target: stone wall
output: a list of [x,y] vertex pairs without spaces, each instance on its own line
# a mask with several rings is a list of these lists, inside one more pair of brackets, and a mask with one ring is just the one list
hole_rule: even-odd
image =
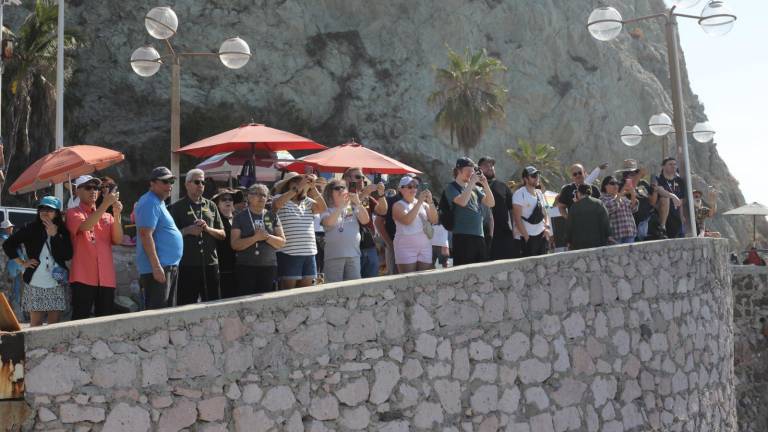
[[411,430],[479,431],[735,431],[732,306],[725,240],[686,239],[559,254],[538,258],[473,265],[442,271],[328,285],[250,298],[127,315],[27,330],[26,400],[36,412],[26,427],[37,430],[174,431],[186,428],[197,431],[338,430],[406,431]]
[[760,432],[768,430],[768,367],[768,296],[768,268],[749,266],[734,266],[732,280],[734,303],[734,363],[737,381],[736,390],[739,425],[739,430],[743,432]]

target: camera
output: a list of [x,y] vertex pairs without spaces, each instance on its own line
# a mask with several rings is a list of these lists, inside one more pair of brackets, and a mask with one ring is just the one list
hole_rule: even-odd
[[108,192],[110,193],[114,193],[118,191],[117,185],[113,184],[109,184],[111,185],[108,185]]

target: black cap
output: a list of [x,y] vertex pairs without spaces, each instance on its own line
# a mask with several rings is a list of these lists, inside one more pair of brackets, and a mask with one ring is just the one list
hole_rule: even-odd
[[533,166],[527,166],[523,169],[522,176],[525,178],[538,173],[539,171]]
[[674,157],[667,157],[665,158],[664,158],[661,164],[661,166],[665,166],[669,161],[676,161],[676,158]]
[[459,169],[470,166],[472,167],[476,167],[477,166],[474,161],[467,157],[462,157],[456,160],[456,168]]
[[478,162],[478,165],[481,165],[487,162],[493,164],[491,165],[495,165],[495,161],[496,162],[494,158],[490,156],[484,156],[480,158]]
[[174,177],[171,171],[167,167],[161,166],[153,169],[150,176],[150,180],[164,180],[169,179]]

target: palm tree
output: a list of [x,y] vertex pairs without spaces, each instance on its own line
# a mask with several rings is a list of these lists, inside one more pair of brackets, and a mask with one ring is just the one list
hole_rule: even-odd
[[[12,101],[5,112],[9,120],[8,125],[5,165],[6,173],[16,155],[19,168],[27,166],[33,159],[51,151],[54,145],[55,125],[58,8],[56,1],[48,0],[37,0],[34,5],[34,11],[28,15],[15,36],[15,44],[13,58],[6,63],[5,75],[10,85],[4,85],[4,100]],[[79,46],[77,34],[71,30],[66,30],[64,39],[65,55],[65,80],[71,78],[73,70],[72,51]]]
[[535,166],[540,172],[540,179],[542,186],[546,187],[553,184],[553,182],[564,180],[562,167],[557,157],[559,150],[552,146],[547,144],[533,144],[523,138],[517,138],[518,149],[507,149],[507,153],[516,163],[520,168],[530,165]]
[[449,131],[452,145],[456,136],[460,149],[469,150],[478,144],[486,128],[491,122],[503,119],[505,115],[504,106],[507,90],[496,82],[497,75],[507,70],[499,59],[488,56],[484,49],[472,54],[468,48],[463,57],[449,48],[448,53],[449,64],[447,68],[436,69],[436,80],[438,89],[429,96],[428,101],[430,105],[439,108],[435,119],[436,125],[441,129]]

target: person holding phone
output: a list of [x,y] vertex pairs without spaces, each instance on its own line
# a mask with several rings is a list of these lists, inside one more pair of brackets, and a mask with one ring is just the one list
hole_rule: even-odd
[[385,218],[388,211],[388,203],[385,197],[385,188],[384,183],[372,184],[367,184],[367,179],[360,167],[351,167],[344,171],[343,178],[349,188],[348,192],[352,194],[357,193],[361,203],[369,215],[369,222],[361,225],[360,256],[360,272],[362,278],[374,277],[379,275],[379,257],[375,240],[377,232],[375,225],[374,218]]
[[257,183],[250,186],[247,193],[248,207],[234,217],[231,233],[231,246],[236,252],[236,278],[238,282],[237,294],[241,296],[268,292],[274,290],[274,284],[277,279],[277,257],[276,252],[284,246],[285,238],[281,222],[277,214],[266,208],[266,203],[270,197],[268,189],[265,185]]
[[[96,206],[101,180],[88,175],[79,177],[73,182],[79,202],[79,206],[66,210],[66,226],[71,238],[73,249],[73,256],[69,273],[69,280],[72,291],[73,320],[91,317],[91,309],[95,316],[103,316],[112,314],[116,284],[116,276],[111,246],[123,243],[123,232],[121,218],[122,204],[119,200],[119,192],[109,192],[105,194],[100,205]],[[114,207],[114,216],[106,212],[110,205]]]
[[324,198],[329,207],[322,214],[322,224],[325,230],[325,239],[326,245],[324,269],[325,277],[325,282],[335,282],[358,279],[361,277],[361,240],[362,234],[361,227],[370,223],[370,216],[361,203],[358,194],[349,192],[345,180],[332,179],[327,185],[324,192]]
[[618,180],[612,176],[606,176],[602,182],[601,189],[602,195],[600,199],[608,212],[611,231],[610,242],[621,244],[634,243],[637,234],[637,230],[633,214],[638,211],[639,206],[636,191],[630,178],[626,181],[621,189]]
[[399,183],[402,199],[393,204],[392,215],[397,227],[394,240],[394,248],[395,260],[400,274],[409,272],[427,270],[433,268],[432,251],[432,245],[431,240],[434,235],[432,225],[438,223],[438,216],[436,208],[432,203],[433,199],[431,192],[427,190],[418,191],[419,187],[419,180],[410,176],[403,176]]
[[[118,192],[118,187],[114,179],[108,176],[103,176],[99,179],[101,180],[101,184],[99,188],[100,192],[99,196],[96,202],[97,207],[101,204],[105,195],[109,193],[114,193]],[[111,205],[107,210],[108,214],[113,214],[113,209]]]
[[487,250],[484,231],[481,204],[491,209],[495,206],[495,200],[487,179],[469,157],[462,157],[457,160],[454,169],[454,181],[445,187],[445,195],[452,204],[454,220],[453,233],[453,265],[460,265],[481,262],[487,260]]

